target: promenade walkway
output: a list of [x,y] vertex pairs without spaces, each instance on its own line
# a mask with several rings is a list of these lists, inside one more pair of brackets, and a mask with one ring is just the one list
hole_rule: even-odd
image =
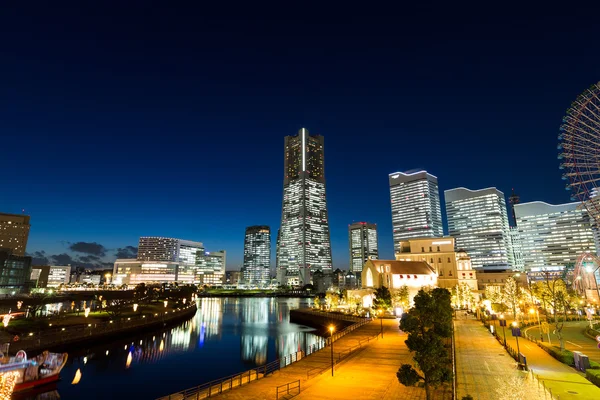
[[[520,376],[526,379],[526,374],[517,370],[516,361],[506,352],[504,348],[479,321],[470,316],[466,319],[463,315],[455,322],[456,364],[457,390],[457,400],[468,394],[472,396],[474,400],[497,400],[499,396],[496,390],[500,388],[506,391],[510,389],[504,382],[509,382],[513,377]],[[528,400],[544,399],[535,386],[536,384],[529,379],[525,384],[531,386],[527,390]]]
[[[234,400],[255,399],[275,399],[277,386],[300,380],[300,393],[294,398],[301,399],[368,399],[387,400],[402,398],[418,400],[425,399],[425,392],[423,388],[413,387],[405,387],[397,381],[396,372],[402,363],[412,363],[412,358],[404,342],[407,335],[399,331],[397,319],[384,319],[383,323],[384,329],[384,337],[371,340],[361,348],[336,364],[333,378],[331,374],[331,348],[327,347],[271,375],[248,384],[223,393],[217,398]],[[334,342],[334,360],[367,339],[376,337],[380,332],[380,320],[375,320],[341,338]],[[451,390],[438,390],[435,398],[439,400],[451,400]],[[279,398],[290,398],[292,393],[297,394],[298,390],[291,390],[289,396],[280,395]],[[311,375],[319,370],[325,370],[321,375]]]

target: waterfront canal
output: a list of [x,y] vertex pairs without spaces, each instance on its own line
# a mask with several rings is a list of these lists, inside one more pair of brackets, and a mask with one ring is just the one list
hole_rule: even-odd
[[[56,390],[24,398],[40,400],[53,399],[153,399],[219,378],[242,372],[306,348],[320,340],[311,328],[289,323],[289,309],[308,306],[310,299],[286,298],[200,298],[198,302],[198,311],[192,319],[174,327],[143,334],[129,336],[113,342],[70,349],[68,362],[61,373],[61,380],[56,386]],[[79,383],[72,384],[79,369],[80,375]]]

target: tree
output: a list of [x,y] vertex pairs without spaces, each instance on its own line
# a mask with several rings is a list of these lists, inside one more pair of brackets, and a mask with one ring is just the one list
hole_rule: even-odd
[[41,293],[30,294],[30,298],[32,301],[30,305],[28,305],[29,313],[30,318],[34,319],[39,315],[37,315],[46,305],[51,303],[54,301],[52,295],[53,294]]
[[106,308],[105,311],[108,314],[111,319],[115,319],[119,317],[124,313],[126,304],[125,300],[118,299],[116,300],[112,300],[111,303],[110,307]]
[[392,298],[393,306],[398,306],[402,308],[405,313],[410,306],[409,297],[409,288],[405,285],[399,289],[392,292]]
[[[452,376],[450,357],[443,340],[452,336],[452,319],[451,294],[447,289],[437,288],[430,291],[420,290],[414,299],[414,305],[409,312],[403,315],[400,322],[400,329],[408,333],[408,338],[405,342],[410,350],[415,353],[413,358],[419,368],[423,373],[427,400],[431,399],[431,388],[445,382],[450,381]],[[398,372],[403,372],[396,375],[401,383],[407,386],[411,383],[406,369],[413,367],[405,363]]]
[[339,298],[340,300],[339,294],[335,292],[328,292],[325,296],[325,302],[329,309],[332,309],[337,307],[339,303]]
[[[567,287],[565,281],[561,278],[557,278],[551,279],[548,272],[546,272],[545,280],[541,282],[542,284],[542,290],[545,294],[554,313],[554,320],[555,328],[554,333],[559,339],[561,352],[565,350],[565,342],[562,334],[562,330],[564,326],[564,322],[567,318],[567,313],[570,307],[571,299],[574,295]],[[562,313],[563,317],[562,319],[558,318],[558,313]]]
[[522,292],[518,286],[517,282],[513,277],[509,277],[506,281],[503,290],[503,297],[502,299],[504,304],[511,309],[515,320],[517,320],[517,313],[519,309],[519,302],[522,297]]
[[375,298],[373,301],[373,309],[381,309],[385,311],[392,307],[392,297],[391,293],[387,287],[382,286],[382,287],[376,290],[374,294]]
[[452,303],[453,307],[458,308],[468,308],[470,309],[473,302],[473,297],[472,292],[470,286],[463,282],[461,282],[452,288]]

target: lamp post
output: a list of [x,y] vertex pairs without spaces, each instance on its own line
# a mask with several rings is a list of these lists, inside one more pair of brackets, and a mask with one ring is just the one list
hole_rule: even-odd
[[[519,364],[520,364],[520,350],[518,338],[520,336],[516,335],[515,336],[517,347],[517,352],[518,352],[517,356]],[[514,328],[518,328],[518,323],[517,321],[513,321],[512,325]]]
[[500,318],[501,322],[500,325],[501,325],[503,329],[504,347],[506,347],[506,343],[505,326],[505,321],[503,324],[504,318],[504,314],[500,314]]
[[334,358],[333,347],[333,337],[334,327],[335,326],[331,325],[329,327],[330,334],[331,350],[331,370],[332,378],[334,375],[334,361],[333,356]]
[[382,319],[383,314],[383,310],[381,309],[379,309],[378,312],[380,321],[381,329],[381,336],[383,340],[383,327],[382,323],[383,317]]

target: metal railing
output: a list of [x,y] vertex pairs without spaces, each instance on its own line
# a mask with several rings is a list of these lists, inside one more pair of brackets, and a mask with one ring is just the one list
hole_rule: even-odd
[[290,397],[293,397],[299,394],[301,390],[300,387],[300,380],[296,380],[286,384],[282,385],[276,387],[276,400],[279,400],[280,396],[285,396],[290,395],[290,391],[292,391],[292,396]]
[[247,371],[215,380],[159,398],[159,400],[174,400],[203,399],[208,398],[259,379],[271,374],[301,359],[304,355],[303,351],[298,351],[269,363]]

